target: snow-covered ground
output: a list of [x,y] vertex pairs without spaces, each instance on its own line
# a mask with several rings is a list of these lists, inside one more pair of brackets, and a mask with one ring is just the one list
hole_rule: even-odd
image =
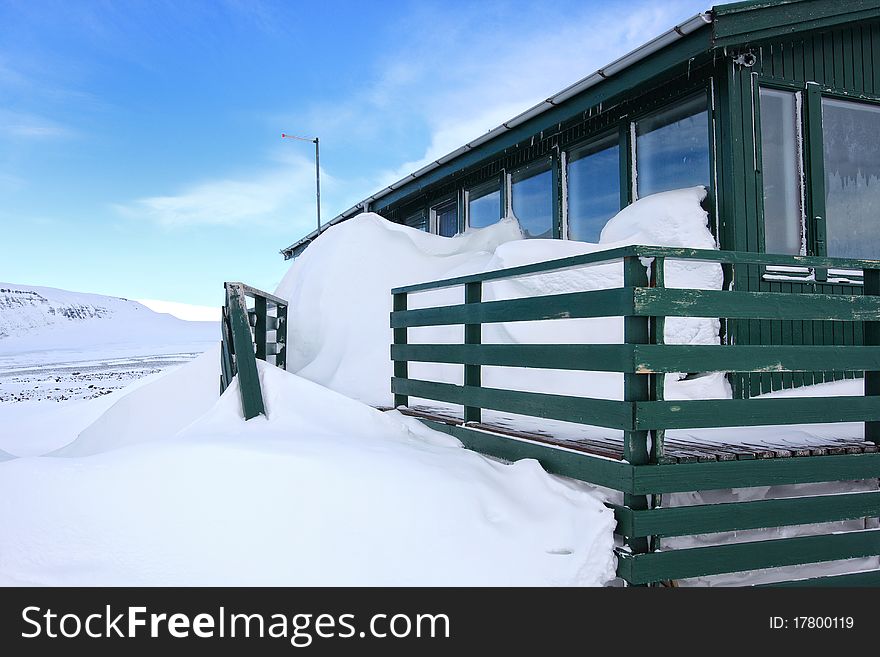
[[[31,394],[30,400],[0,406],[0,584],[506,585],[604,585],[614,578],[613,516],[604,504],[609,492],[546,474],[534,460],[505,464],[463,449],[458,442],[394,411],[382,413],[371,406],[390,405],[390,288],[405,284],[533,262],[636,243],[715,248],[700,202],[705,191],[695,188],[643,198],[609,221],[598,244],[522,239],[515,218],[450,239],[430,235],[365,214],[330,229],[295,261],[276,293],[292,301],[287,372],[258,363],[268,416],[243,421],[236,381],[218,400],[219,364],[216,346],[191,362],[140,378],[129,386],[90,396],[63,393],[93,360],[108,373],[120,362],[94,357],[94,349],[144,350],[135,340],[88,345],[82,330],[70,328],[70,342],[48,340],[59,313],[31,313],[32,324],[16,334],[19,350],[1,348],[0,384],[12,395]],[[616,399],[622,394],[621,376],[612,374],[483,368],[484,385]],[[623,322],[614,318],[497,325],[485,329],[486,342],[620,342]],[[484,285],[486,300],[620,286],[621,268],[613,263]],[[728,397],[731,391],[722,375],[686,379],[669,374],[666,387],[670,399]],[[667,341],[688,344],[718,344],[719,322],[711,318],[667,321]],[[720,289],[721,275],[717,265],[669,262],[666,270],[669,285]],[[151,311],[124,300],[105,305],[77,301],[87,315],[110,305],[123,326]],[[411,365],[411,376],[461,383],[461,366]],[[799,494],[800,488],[708,492],[713,501]],[[461,327],[411,330],[412,341],[460,342]],[[460,289],[412,296],[410,308],[462,302]],[[779,394],[860,394],[857,382],[849,381]],[[79,375],[54,363],[51,376],[37,373],[62,352],[88,355],[77,364]],[[811,426],[785,429],[798,440],[842,428]],[[38,400],[30,385],[58,387],[55,401]],[[748,440],[780,439],[780,430],[749,429]],[[734,536],[677,539],[679,546],[740,539]],[[175,338],[150,357],[188,353]],[[127,366],[149,369],[155,362],[117,353]],[[667,505],[700,503],[702,496],[666,496]],[[700,583],[741,583],[740,575]],[[813,532],[808,525],[780,532]],[[738,536],[771,537],[765,534],[740,532]],[[876,480],[858,485],[876,490]],[[856,567],[877,567],[874,559]],[[697,437],[712,440],[712,429]]]

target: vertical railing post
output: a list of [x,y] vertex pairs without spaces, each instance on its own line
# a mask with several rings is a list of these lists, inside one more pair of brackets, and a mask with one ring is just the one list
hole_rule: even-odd
[[[651,443],[649,462],[656,464],[660,462],[663,457],[665,437],[665,429],[654,429],[650,431]],[[665,372],[656,372],[649,375],[649,396],[652,401],[663,401],[665,394]],[[660,345],[664,344],[665,316],[651,316],[649,320],[650,344]],[[651,286],[655,288],[665,288],[665,257],[655,257],[651,272]],[[658,508],[662,506],[662,494],[654,494],[651,500],[651,508]],[[654,535],[651,539],[649,548],[653,551],[660,549],[660,538]]]
[[[407,293],[393,293],[393,311],[397,312],[407,310]],[[408,378],[408,362],[396,360],[393,363],[393,374],[395,378]],[[393,328],[393,343],[396,345],[403,345],[407,344],[407,327]],[[394,393],[393,401],[394,407],[408,406],[408,396]]]
[[267,298],[254,293],[254,311],[255,315],[254,334],[255,354],[257,359],[266,361],[267,355]]
[[[477,364],[464,364],[464,386],[481,387],[481,366]],[[480,304],[482,299],[482,282],[465,283],[465,304]],[[481,345],[481,323],[466,324],[464,328],[464,341],[466,345]],[[464,422],[481,422],[481,408],[473,406],[464,406]]]
[[286,369],[286,360],[288,333],[288,304],[276,304],[276,336],[275,341],[278,347],[275,359],[276,366],[282,369]]
[[[880,269],[865,269],[863,273],[864,279],[864,295],[880,296]],[[864,328],[864,345],[869,346],[880,346],[880,317],[877,321],[866,321]],[[880,396],[880,371],[865,371],[864,375],[865,379],[864,383],[866,396]],[[880,422],[876,421],[865,422],[865,439],[880,445]]]
[[[650,460],[648,449],[648,432],[643,430],[635,430],[636,420],[636,403],[650,400],[650,379],[648,375],[627,371],[624,375],[624,400],[632,405],[632,414],[633,426],[624,432],[624,460],[635,466],[648,464]],[[626,316],[624,320],[624,343],[629,344],[648,344],[650,339],[650,323],[648,317]],[[628,256],[623,259],[625,288],[646,287],[648,283],[646,269],[637,256]],[[649,508],[648,496],[625,493],[624,498],[624,505],[634,510],[644,510]],[[649,549],[649,541],[647,537],[626,537],[626,544],[633,553],[646,553]]]

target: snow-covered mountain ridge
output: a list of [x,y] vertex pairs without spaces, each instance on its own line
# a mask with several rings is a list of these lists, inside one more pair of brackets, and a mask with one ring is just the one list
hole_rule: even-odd
[[167,353],[164,348],[157,352],[154,347],[174,347],[179,350],[202,351],[208,343],[217,341],[219,334],[218,323],[185,321],[168,314],[155,312],[138,302],[123,298],[43,287],[0,282],[0,353],[9,353],[124,345],[151,346],[145,353]]

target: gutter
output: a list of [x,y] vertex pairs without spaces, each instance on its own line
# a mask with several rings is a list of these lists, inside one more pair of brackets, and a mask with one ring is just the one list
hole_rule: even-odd
[[364,211],[375,201],[447,163],[464,153],[485,143],[527,121],[538,116],[642,60],[648,57],[708,24],[712,23],[714,18],[711,10],[697,14],[595,72],[477,138],[363,200],[332,219],[319,230],[315,230],[280,252],[286,260],[294,257],[293,250],[301,250],[328,228]]

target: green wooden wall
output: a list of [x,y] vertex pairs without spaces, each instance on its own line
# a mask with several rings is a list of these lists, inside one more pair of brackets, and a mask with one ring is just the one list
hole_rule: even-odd
[[[721,216],[720,235],[722,248],[745,251],[763,251],[763,199],[760,163],[758,90],[761,83],[802,91],[802,115],[819,110],[818,103],[808,103],[807,82],[817,91],[855,97],[880,98],[880,21],[873,20],[827,30],[791,35],[785,38],[748,44],[727,52],[716,72],[721,109],[718,130],[719,189],[717,193]],[[740,344],[862,344],[862,327],[846,327],[834,322],[778,321],[741,321],[729,323],[728,330],[731,339]],[[737,395],[747,397],[777,389],[849,377],[854,374],[841,372],[818,372],[814,373],[756,374],[731,378]],[[766,280],[763,267],[739,266],[734,274],[737,289],[761,291],[840,293],[858,293],[860,286]],[[825,204],[820,193],[814,194],[812,158],[821,158],[821,151],[814,146],[811,152],[810,136],[805,129],[805,206],[808,253],[822,255],[823,246],[816,238],[822,227],[809,219],[825,213],[817,204]],[[756,62],[751,66],[736,64],[734,57],[745,52],[753,53]]]

